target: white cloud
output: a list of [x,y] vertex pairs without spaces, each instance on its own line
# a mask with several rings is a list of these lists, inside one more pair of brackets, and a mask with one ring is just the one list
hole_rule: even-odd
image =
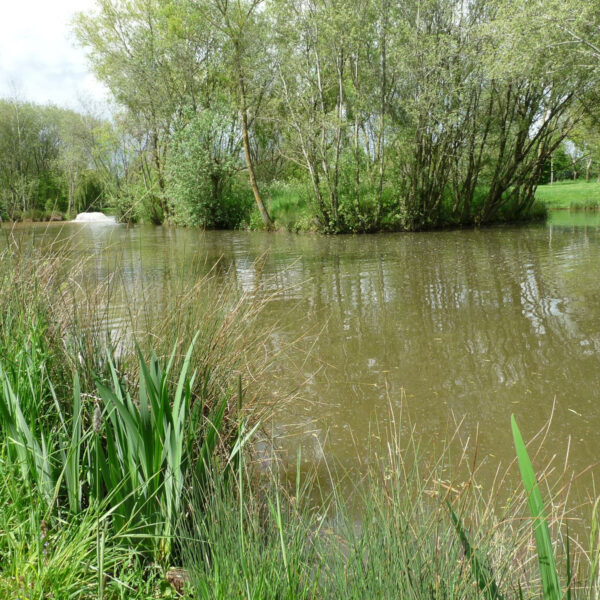
[[95,79],[88,69],[84,50],[77,46],[71,30],[71,22],[76,12],[92,10],[94,6],[94,0],[0,0],[0,97],[14,96],[15,92],[19,98],[41,103],[52,103],[73,108],[79,107],[82,100],[103,101],[107,95],[105,88]]

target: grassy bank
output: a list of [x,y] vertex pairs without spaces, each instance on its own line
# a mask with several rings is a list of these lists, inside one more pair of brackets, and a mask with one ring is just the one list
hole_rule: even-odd
[[[320,599],[355,598],[540,598],[544,584],[536,560],[538,511],[533,517],[527,494],[501,473],[491,490],[477,486],[476,451],[460,439],[460,431],[436,448],[422,446],[410,423],[395,415],[376,434],[387,441],[388,454],[380,457],[368,448],[361,449],[359,472],[341,472],[335,463],[328,466],[333,485],[326,491],[318,487],[315,476],[284,473],[284,466],[265,465],[252,441],[257,425],[265,418],[270,390],[268,332],[258,329],[259,317],[269,300],[244,295],[216,268],[186,266],[186,284],[176,283],[158,300],[140,281],[127,288],[117,269],[108,280],[93,280],[77,258],[12,243],[2,256],[0,280],[0,526],[0,598],[175,598],[178,588],[192,598]],[[598,530],[595,518],[590,521],[589,541],[568,541],[568,491],[551,484],[569,477],[562,472],[540,482],[561,586],[581,598],[596,597]],[[129,298],[129,316],[111,321],[111,304]]]
[[600,206],[600,183],[593,181],[589,182],[581,181],[562,181],[551,184],[539,186],[536,193],[536,200],[542,202],[550,209],[589,210],[597,210]]

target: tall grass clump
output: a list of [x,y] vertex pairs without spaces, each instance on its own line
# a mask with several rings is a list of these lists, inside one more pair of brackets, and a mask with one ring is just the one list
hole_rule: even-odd
[[[298,467],[294,489],[281,488],[278,470],[271,471],[267,484],[261,487],[253,484],[253,466],[248,463],[239,477],[235,488],[223,488],[216,481],[205,511],[192,510],[193,520],[182,535],[184,561],[190,574],[190,586],[194,598],[332,598],[479,598],[480,590],[473,584],[467,559],[443,500],[456,492],[460,497],[462,512],[469,511],[482,519],[473,521],[477,543],[493,555],[496,576],[504,583],[512,582],[509,558],[516,544],[515,537],[505,536],[505,526],[473,486],[458,492],[447,479],[452,457],[448,445],[433,462],[426,460],[414,434],[409,432],[406,440],[396,435],[390,439],[387,456],[375,456],[366,451],[362,457],[363,475],[336,473],[337,482],[327,491],[320,487],[315,472],[302,481]],[[341,493],[341,486],[347,487],[354,489],[350,498]],[[191,500],[192,507],[201,504],[197,491]]]
[[[24,391],[28,404],[24,409],[27,417],[37,417],[53,399],[47,384],[48,369],[52,366],[61,364],[60,343],[52,322],[52,305],[47,291],[55,285],[55,278],[60,261],[56,253],[51,250],[34,259],[28,250],[15,243],[0,252],[0,342],[0,357],[16,391]],[[55,384],[62,385],[62,373],[53,373]]]
[[160,571],[124,538],[117,536],[98,536],[98,526],[102,532],[108,530],[110,514],[106,506],[86,509],[78,515],[49,516],[45,502],[40,502],[38,493],[23,487],[19,473],[13,471],[0,460],[0,502],[3,508],[0,512],[0,598],[60,598],[97,599],[100,581],[104,590],[103,597],[112,600],[145,600],[154,596]]
[[[220,262],[208,264],[204,257],[192,254],[179,257],[165,265],[159,285],[142,270],[122,269],[118,254],[101,249],[86,257],[72,249],[69,239],[35,245],[28,240],[10,236],[0,255],[3,267],[0,273],[0,357],[4,357],[5,369],[23,376],[27,371],[25,363],[33,361],[28,371],[37,375],[39,390],[47,388],[44,383],[49,376],[59,397],[65,396],[70,404],[73,373],[78,371],[83,393],[93,393],[96,376],[112,379],[106,356],[106,349],[113,351],[119,368],[130,382],[135,383],[139,375],[138,346],[147,357],[153,352],[166,363],[175,347],[173,370],[180,370],[193,338],[197,336],[191,361],[198,373],[195,390],[210,395],[215,402],[230,388],[238,372],[245,372],[252,385],[246,391],[247,407],[255,406],[254,400],[271,396],[264,373],[273,360],[265,351],[271,331],[261,326],[260,315],[278,291],[243,290],[232,273]],[[30,396],[28,375],[22,381]],[[52,401],[51,394],[46,394],[45,401]]]
[[[167,280],[160,300],[142,273],[133,283],[117,267],[102,277],[89,276],[85,262],[67,250],[39,249],[12,239],[3,252],[3,269],[0,276],[0,475],[3,497],[10,505],[0,525],[0,591],[16,598],[20,590],[43,590],[57,597],[150,597],[170,564],[178,560],[179,546],[174,535],[180,519],[187,513],[182,499],[190,481],[209,480],[208,469],[228,468],[229,453],[240,450],[238,415],[242,409],[249,424],[257,422],[268,403],[254,403],[264,392],[260,378],[270,359],[261,349],[270,332],[259,333],[255,322],[270,298],[244,294],[222,269],[197,263],[186,280]],[[247,401],[240,408],[231,391],[238,377],[243,378]]]
[[[522,521],[529,529],[529,539],[525,534],[523,547],[511,566],[518,575],[517,590],[519,598],[542,598],[546,600],[585,598],[598,598],[599,591],[598,570],[600,555],[600,538],[598,526],[598,499],[593,505],[584,507],[589,521],[584,518],[585,530],[589,531],[589,538],[586,544],[570,534],[568,522],[571,518],[564,499],[559,500],[558,495],[569,496],[569,485],[564,486],[554,495],[548,483],[548,469],[543,469],[541,480],[536,475],[527,448],[514,416],[510,418],[517,461],[523,486],[521,506],[513,508],[513,518],[524,509],[522,504],[526,504],[530,518]],[[474,549],[460,519],[448,505],[459,537],[471,564],[471,569],[474,580],[487,597],[494,599],[513,596],[502,596],[496,583],[494,570],[487,568],[487,555],[479,549]],[[535,577],[533,568],[522,566],[527,563],[526,556],[534,553],[537,559],[539,577]],[[544,504],[540,483],[546,483],[549,502]],[[563,587],[559,570],[559,564],[564,570]]]
[[[513,587],[510,558],[518,545],[518,539],[505,515],[497,513],[492,498],[485,495],[476,482],[476,470],[470,462],[467,447],[461,444],[457,434],[435,449],[424,448],[413,427],[407,422],[391,418],[391,428],[378,434],[387,440],[387,454],[380,456],[367,451],[362,458],[365,467],[363,477],[355,482],[352,505],[341,495],[337,495],[330,518],[332,531],[339,543],[329,542],[323,550],[324,562],[327,567],[322,580],[323,597],[370,598],[480,598],[482,590],[474,586],[469,568],[470,560],[456,534],[452,516],[447,509],[447,501],[456,506],[460,514],[469,515],[469,528],[477,547],[486,550],[497,579],[504,586]],[[361,507],[358,516],[351,509],[353,504]]]
[[[189,590],[194,598],[281,598],[296,599],[431,598],[505,600],[516,598],[595,598],[598,551],[598,520],[594,517],[589,550],[563,529],[568,514],[559,491],[550,496],[554,502],[544,506],[546,527],[545,550],[536,552],[540,538],[526,513],[531,504],[531,487],[519,488],[513,463],[506,471],[499,472],[489,490],[477,483],[479,466],[474,462],[477,450],[461,440],[459,431],[437,449],[423,448],[413,428],[398,423],[387,433],[387,454],[380,456],[364,448],[360,456],[361,474],[337,472],[333,462],[327,468],[335,483],[323,488],[314,472],[301,481],[298,467],[293,487],[280,485],[281,466],[272,468],[262,486],[253,485],[256,475],[252,462],[247,460],[233,487],[221,487],[219,480],[212,480],[209,501],[195,491],[190,499],[191,506],[207,506],[207,511],[191,509],[192,519],[181,534],[184,561],[189,573]],[[556,596],[549,593],[550,557],[565,574],[565,595]],[[541,522],[538,502],[535,515],[533,523]],[[550,486],[547,471],[542,481]],[[522,463],[522,447],[517,448]]]

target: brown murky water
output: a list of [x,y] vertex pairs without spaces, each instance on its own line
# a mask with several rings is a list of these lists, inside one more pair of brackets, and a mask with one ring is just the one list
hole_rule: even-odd
[[[200,253],[208,265],[220,258],[244,288],[278,287],[283,291],[264,314],[265,326],[275,325],[273,347],[301,338],[288,360],[274,375],[274,385],[299,386],[298,402],[277,415],[272,427],[291,463],[297,447],[303,446],[303,460],[310,465],[323,459],[324,453],[351,469],[364,447],[378,447],[373,422],[384,424],[391,411],[403,401],[417,430],[430,442],[445,435],[452,420],[464,420],[463,435],[479,435],[480,455],[506,464],[514,457],[509,418],[514,413],[527,440],[549,419],[553,403],[557,403],[545,450],[562,458],[571,437],[571,466],[577,471],[597,461],[600,449],[600,217],[595,214],[555,213],[548,225],[416,234],[330,237],[236,232],[203,232],[171,228],[74,225],[55,227],[30,226],[19,231],[40,240],[65,239],[84,255],[94,254],[98,276],[106,275],[118,258],[126,278],[140,273],[159,293],[165,277],[185,276],[185,257]],[[264,267],[257,268],[254,261],[266,252]]]

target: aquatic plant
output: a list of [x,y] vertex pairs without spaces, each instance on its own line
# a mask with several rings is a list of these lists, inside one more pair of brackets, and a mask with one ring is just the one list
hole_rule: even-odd
[[101,481],[92,480],[91,490],[97,490],[99,502],[106,500],[111,507],[115,531],[128,532],[155,545],[153,555],[166,558],[170,555],[175,527],[182,514],[184,482],[193,473],[197,480],[206,479],[205,471],[212,467],[216,449],[221,442],[223,420],[229,397],[225,395],[205,416],[203,398],[197,398],[197,406],[192,406],[192,391],[196,373],[190,373],[190,363],[197,335],[188,349],[174,391],[171,386],[174,351],[165,369],[154,354],[148,364],[140,351],[140,379],[136,397],[132,396],[120,379],[110,355],[108,361],[112,376],[112,387],[98,383],[98,391],[103,408],[101,429],[104,435],[95,436],[94,464],[89,473]]
[[[171,551],[173,531],[181,515],[184,480],[193,472],[197,481],[207,480],[206,471],[212,466],[215,452],[222,440],[224,417],[229,398],[225,395],[218,404],[206,414],[201,397],[192,408],[192,391],[195,375],[188,372],[196,337],[188,349],[174,389],[171,382],[174,352],[164,370],[155,354],[147,364],[140,350],[140,380],[134,398],[119,376],[111,355],[106,356],[112,378],[111,386],[98,382],[98,392],[103,408],[100,415],[96,404],[91,427],[83,433],[84,409],[78,378],[74,380],[73,413],[69,429],[58,402],[54,403],[60,428],[50,432],[41,427],[30,429],[22,413],[20,397],[13,391],[8,377],[0,363],[0,429],[7,435],[6,450],[11,464],[20,470],[22,481],[33,491],[38,490],[46,502],[48,515],[53,515],[56,509],[67,503],[71,514],[78,514],[86,504],[104,505],[110,514],[112,531],[120,535],[130,535],[150,544],[156,557],[168,557]],[[241,440],[231,436],[227,441],[234,454],[238,452]]]
[[534,522],[533,525],[537,548],[537,553],[545,600],[559,600],[563,597],[557,571],[553,548],[547,521],[544,512],[544,506],[535,473],[524,442],[514,416],[511,416],[511,423],[514,442],[522,479],[527,496],[527,500],[530,514]]

